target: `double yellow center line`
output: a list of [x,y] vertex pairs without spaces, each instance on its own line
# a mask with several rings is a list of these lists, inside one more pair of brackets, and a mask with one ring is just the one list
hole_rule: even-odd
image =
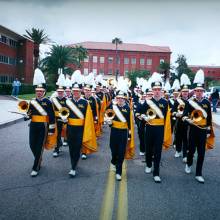
[[[116,187],[115,172],[110,169],[109,171],[107,184],[106,187],[103,201],[100,216],[100,220],[112,220],[113,212],[114,208],[115,192]],[[128,216],[128,208],[127,189],[127,180],[126,167],[126,163],[124,160],[123,167],[122,175],[122,179],[117,185],[119,186],[118,195],[118,199],[117,214],[117,219],[120,220],[126,220]]]

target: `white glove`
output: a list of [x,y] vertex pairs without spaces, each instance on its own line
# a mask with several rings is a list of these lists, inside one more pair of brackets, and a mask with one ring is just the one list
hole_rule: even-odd
[[62,121],[65,123],[67,123],[67,121],[68,121],[66,117],[61,116]]
[[112,125],[112,120],[108,120],[106,121],[108,125]]
[[143,119],[147,122],[151,119],[144,114],[142,114],[141,117]]
[[176,113],[176,115],[175,116],[179,118],[183,115],[180,113]]
[[186,119],[186,120],[189,124],[193,124],[193,121],[190,119]]

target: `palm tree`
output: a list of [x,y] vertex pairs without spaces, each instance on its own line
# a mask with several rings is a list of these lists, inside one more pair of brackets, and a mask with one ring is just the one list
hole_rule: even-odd
[[[69,69],[68,64],[72,64],[77,65],[78,63],[78,61],[75,55],[73,48],[60,45],[53,45],[50,52],[47,53],[48,56],[44,58],[41,62],[41,64],[43,68],[48,75],[58,74],[58,69],[61,68],[64,70],[67,70],[68,68],[68,72],[72,72]],[[59,76],[55,75],[57,76],[56,78]]]
[[171,65],[170,64],[170,63],[165,62],[161,62],[158,68],[159,71],[162,75],[163,73],[164,78],[164,82],[165,81],[170,78],[169,72],[170,74],[170,69],[172,69]]
[[88,53],[87,49],[83,47],[80,45],[76,45],[73,49],[74,54],[77,60],[77,67],[79,68],[81,67],[81,63],[86,57],[87,59]]
[[39,55],[39,50],[40,44],[45,44],[51,41],[50,40],[47,35],[44,31],[44,29],[39,29],[33,28],[30,30],[25,30],[27,34],[24,34],[25,37],[33,41],[34,43],[34,68],[36,68],[38,67]]
[[121,39],[116,37],[113,39],[112,40],[112,44],[115,44],[116,56],[116,63],[115,67],[116,79],[117,81],[118,74],[119,74],[117,66],[119,62],[117,61],[119,61],[118,56],[118,45],[122,44],[123,43]]

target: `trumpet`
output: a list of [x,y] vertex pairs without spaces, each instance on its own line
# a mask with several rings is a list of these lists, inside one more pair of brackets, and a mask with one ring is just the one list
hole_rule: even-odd
[[29,103],[27,101],[23,100],[21,101],[19,101],[18,106],[19,111],[22,112],[27,112],[29,108]]
[[65,107],[63,107],[59,109],[59,116],[63,119],[67,119],[70,113],[69,109]]
[[150,124],[150,120],[157,118],[156,117],[156,113],[154,109],[151,108],[147,110],[146,114],[142,114],[140,117],[142,118],[140,119],[144,119],[148,124]]
[[178,105],[178,106],[177,110],[178,108],[178,113],[181,114],[183,114],[185,106],[184,104],[182,104]]
[[105,116],[106,120],[111,120],[115,117],[115,113],[113,109],[107,109],[105,113]]

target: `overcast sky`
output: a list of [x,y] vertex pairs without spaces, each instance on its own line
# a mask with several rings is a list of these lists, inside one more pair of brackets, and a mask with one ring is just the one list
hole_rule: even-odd
[[75,1],[61,0],[35,0],[0,0],[0,24],[9,28],[20,34],[24,34],[26,29],[33,27],[38,28],[43,28],[50,38],[58,44],[66,44],[87,41],[105,41],[110,42],[115,37],[121,38],[123,42],[130,43],[140,43],[159,46],[170,46],[172,53],[171,63],[174,63],[178,54],[185,54],[188,64],[193,65],[220,65],[220,1],[190,0],[181,1],[167,0],[142,1],[114,0],[110,1],[100,0]]

